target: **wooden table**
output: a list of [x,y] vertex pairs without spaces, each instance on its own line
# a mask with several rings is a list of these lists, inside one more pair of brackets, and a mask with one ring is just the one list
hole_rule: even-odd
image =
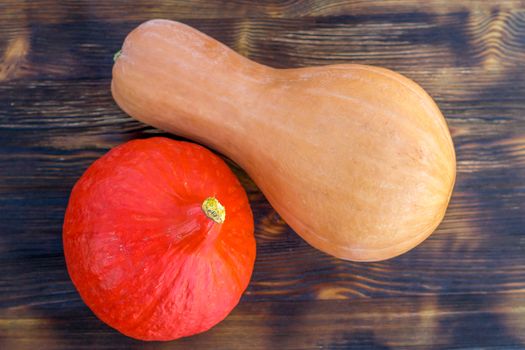
[[[356,1],[177,1],[153,2],[147,1],[34,1],[0,0],[0,349],[432,349],[455,348],[525,349],[525,3],[521,1],[444,1]],[[457,184],[446,218],[435,233],[416,249],[395,259],[374,263],[355,263],[338,260],[313,249],[288,228],[243,171],[232,165],[248,192],[256,218],[258,253],[252,282],[237,308],[226,320],[205,334],[168,343],[144,343],[127,338],[100,322],[81,301],[66,272],[61,241],[61,227],[70,189],[89,164],[114,146],[131,139],[160,133],[131,119],[116,106],[110,93],[112,58],[128,32],[144,20],[153,18],[176,19],[198,28],[258,62],[277,67],[292,67],[350,62],[383,66],[399,71],[420,83],[438,102],[451,128],[457,153]]]

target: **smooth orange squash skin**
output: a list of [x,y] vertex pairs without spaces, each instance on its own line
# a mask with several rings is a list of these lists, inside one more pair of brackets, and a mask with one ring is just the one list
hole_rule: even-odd
[[299,235],[316,248],[343,259],[358,261],[376,261],[394,257],[416,246],[433,232],[444,216],[455,182],[455,153],[449,130],[440,110],[429,95],[418,85],[404,76],[386,69],[353,64],[291,69],[275,69],[253,62],[206,35],[181,23],[164,20],[152,20],[141,25],[128,35],[113,68],[112,93],[119,106],[132,117],[154,126],[210,146],[231,158],[247,171],[279,214]]

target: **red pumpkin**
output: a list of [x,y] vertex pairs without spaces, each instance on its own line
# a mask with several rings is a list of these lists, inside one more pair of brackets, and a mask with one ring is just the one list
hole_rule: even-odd
[[64,250],[69,273],[83,300],[100,319],[130,337],[146,340],[170,340],[203,332],[224,319],[237,304],[250,279],[255,259],[255,242],[253,232],[253,218],[245,191],[227,165],[217,156],[199,145],[157,137],[144,140],[135,140],[117,147],[92,164],[73,188],[66,213],[63,231]]

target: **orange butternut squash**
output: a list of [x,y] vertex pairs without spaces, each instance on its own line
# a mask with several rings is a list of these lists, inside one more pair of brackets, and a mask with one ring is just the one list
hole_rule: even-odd
[[394,257],[416,246],[434,231],[444,216],[455,181],[455,152],[446,121],[430,96],[417,84],[404,76],[383,68],[350,64],[290,69],[276,69],[256,63],[240,55],[214,39],[184,24],[166,20],[152,20],[141,25],[128,35],[113,67],[112,93],[119,106],[132,117],[159,128],[204,144],[228,156],[246,170],[276,210],[290,226],[312,246],[342,259],[358,261],[375,261]]

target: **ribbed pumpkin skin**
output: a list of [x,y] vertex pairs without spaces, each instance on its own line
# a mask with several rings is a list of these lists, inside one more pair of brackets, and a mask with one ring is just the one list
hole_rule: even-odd
[[250,61],[213,39],[184,24],[163,20],[152,20],[141,25],[129,34],[113,69],[112,93],[119,106],[131,116],[154,126],[203,143],[227,155],[247,171],[285,221],[310,244],[323,251],[343,259],[359,261],[375,261],[391,258],[413,248],[433,232],[444,216],[455,182],[455,153],[449,130],[439,109],[428,94],[418,85],[406,77],[386,69],[360,65],[338,65],[292,69],[275,69]]
[[[102,321],[131,337],[144,340],[170,340],[203,332],[223,320],[238,303],[250,280],[255,260],[255,241],[253,233],[253,218],[245,191],[224,161],[202,146],[156,137],[145,140],[134,140],[118,146],[93,163],[74,186],[65,216],[63,231],[63,244],[69,275],[84,301]],[[226,209],[225,223],[218,224],[204,214],[200,206],[207,197],[216,197]]]

